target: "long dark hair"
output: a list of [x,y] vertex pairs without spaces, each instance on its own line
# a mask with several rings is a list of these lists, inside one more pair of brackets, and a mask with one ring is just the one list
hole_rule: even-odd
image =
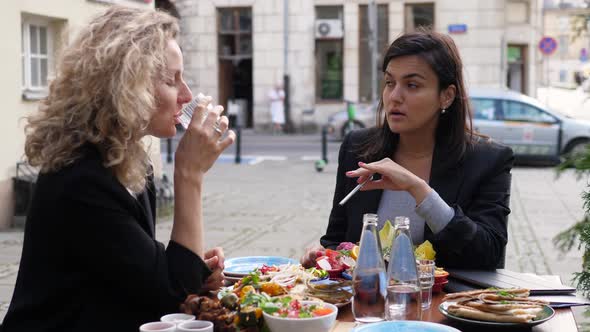
[[[439,93],[451,85],[456,86],[456,94],[455,98],[444,114],[440,115],[435,137],[437,145],[445,146],[448,152],[456,158],[461,158],[466,149],[472,142],[473,135],[471,110],[462,75],[463,65],[457,48],[452,38],[447,35],[427,30],[420,30],[415,32],[405,34],[396,39],[389,47],[383,59],[382,69],[384,73],[390,61],[398,57],[414,55],[419,57],[428,63],[437,76],[439,83]],[[369,162],[392,156],[399,140],[399,134],[392,132],[386,122],[383,107],[383,98],[381,94],[377,114],[376,128],[371,131],[366,140],[359,143],[357,152],[361,158]]]

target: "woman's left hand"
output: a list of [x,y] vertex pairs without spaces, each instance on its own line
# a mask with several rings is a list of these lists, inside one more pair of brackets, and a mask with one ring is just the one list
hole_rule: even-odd
[[415,199],[418,205],[432,189],[425,181],[389,158],[384,159],[368,164],[361,162],[357,164],[361,167],[356,170],[347,172],[346,176],[351,178],[358,177],[357,183],[361,183],[376,173],[382,175],[381,179],[367,182],[361,190],[363,191],[381,189],[400,191],[408,191]]

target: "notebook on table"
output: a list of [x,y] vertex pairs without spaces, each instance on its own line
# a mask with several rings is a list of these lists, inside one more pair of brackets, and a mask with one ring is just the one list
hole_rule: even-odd
[[449,287],[454,291],[463,291],[472,288],[487,288],[491,287],[500,288],[525,288],[529,289],[531,295],[560,295],[573,293],[577,290],[572,287],[564,285],[560,283],[548,280],[542,277],[526,273],[519,273],[504,269],[498,269],[490,271],[474,270],[446,269],[449,273]]

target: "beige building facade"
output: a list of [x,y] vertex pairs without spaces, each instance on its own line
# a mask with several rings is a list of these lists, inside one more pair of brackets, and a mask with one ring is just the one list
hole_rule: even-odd
[[[209,94],[226,107],[235,103],[245,110],[245,125],[262,131],[270,127],[268,92],[285,74],[284,55],[284,2],[279,0],[176,0],[175,4],[181,16],[183,50],[185,54],[186,75],[193,90]],[[439,32],[449,33],[457,43],[463,58],[468,86],[509,87],[530,95],[535,94],[542,59],[536,47],[541,36],[542,22],[542,0],[471,0],[467,1],[445,0],[377,0],[378,49],[383,50],[401,33],[429,23]],[[288,61],[287,72],[290,78],[291,120],[296,127],[304,124],[303,110],[315,109],[312,120],[318,124],[324,123],[330,114],[344,109],[346,100],[356,103],[369,103],[371,99],[370,63],[368,49],[368,0],[288,0]]]
[[552,8],[546,8],[544,12],[544,27],[545,35],[554,38],[557,42],[557,49],[551,56],[545,57],[545,64],[543,72],[543,83],[549,85],[567,87],[576,87],[575,76],[575,72],[585,72],[586,77],[590,76],[590,35],[587,30],[583,31],[578,35],[575,31],[574,26],[580,26],[587,28],[586,21],[576,17],[590,16],[590,9],[586,8],[563,8],[556,7]]
[[13,179],[16,174],[17,163],[23,161],[24,133],[24,117],[37,110],[39,100],[47,94],[47,81],[54,73],[55,57],[61,47],[76,34],[77,30],[93,16],[104,10],[113,3],[131,6],[153,8],[155,1],[133,0],[50,0],[3,1],[0,17],[0,38],[3,42],[3,49],[0,53],[0,61],[3,65],[0,81],[0,98],[3,103],[3,111],[0,115],[0,132],[3,136],[0,158],[0,229],[10,227],[13,220],[15,197],[13,187]]

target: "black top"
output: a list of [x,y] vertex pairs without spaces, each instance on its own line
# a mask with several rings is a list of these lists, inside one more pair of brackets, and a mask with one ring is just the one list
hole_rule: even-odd
[[[512,149],[479,137],[458,161],[453,161],[449,152],[443,146],[435,145],[429,184],[454,211],[454,217],[444,229],[435,236],[426,223],[423,237],[432,243],[436,252],[436,266],[462,268],[477,268],[490,269],[503,266],[505,248],[507,241],[507,222],[510,211],[509,205],[511,178],[510,172],[514,161]],[[321,244],[325,247],[333,248],[343,241],[355,243],[359,241],[362,229],[362,219],[364,213],[376,213],[383,190],[364,191],[358,192],[343,206],[338,205],[339,201],[357,185],[355,178],[346,178],[345,173],[358,168],[359,158],[356,152],[358,142],[364,142],[370,130],[360,130],[353,132],[346,137],[340,149],[338,170],[333,205],[326,233],[321,239]],[[389,151],[388,155],[392,156],[394,151]]]
[[135,199],[117,179],[111,170],[104,167],[98,149],[88,144],[82,150],[84,155],[71,165],[56,172],[41,174],[38,179],[32,205],[27,218],[22,256],[14,294],[2,328],[4,332],[31,331],[137,331],[142,323],[159,320],[162,315],[179,311],[179,306],[189,293],[197,293],[204,281],[211,273],[202,259],[191,251],[171,240],[167,248],[155,240],[155,190],[151,176],[145,191]]

